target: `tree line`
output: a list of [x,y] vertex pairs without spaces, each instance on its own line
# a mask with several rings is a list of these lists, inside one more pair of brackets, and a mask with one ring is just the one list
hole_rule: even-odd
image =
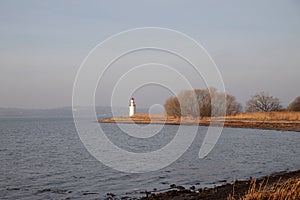
[[[177,96],[173,96],[167,99],[164,105],[165,111],[167,115],[178,117],[184,116],[203,117],[217,116],[234,115],[242,112],[243,108],[241,104],[237,101],[235,96],[229,94],[223,93],[218,92],[215,88],[210,88],[206,89],[202,89],[186,90],[180,92]],[[259,112],[282,111],[286,110],[291,111],[300,111],[300,96],[295,99],[287,108],[283,108],[278,98],[270,95],[265,92],[261,92],[254,95],[246,102],[246,106],[245,108],[246,112]]]

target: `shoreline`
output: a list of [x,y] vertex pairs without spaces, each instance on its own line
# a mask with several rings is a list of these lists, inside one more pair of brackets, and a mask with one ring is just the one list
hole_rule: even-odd
[[182,117],[181,119],[168,116],[161,114],[155,114],[151,115],[145,114],[136,114],[131,117],[127,116],[111,118],[108,119],[98,120],[99,123],[118,123],[133,124],[131,123],[140,124],[155,124],[178,125],[189,125],[210,126],[208,125],[216,126],[220,126],[224,125],[224,127],[239,128],[263,129],[268,130],[272,130],[291,131],[300,132],[300,120],[295,120],[277,119],[272,117],[272,113],[268,113],[265,115],[269,114],[271,117],[259,118],[255,119],[255,117],[251,118],[252,117],[242,117],[238,115],[236,116],[219,117],[209,118],[208,117],[199,119],[201,118]]
[[145,197],[139,198],[142,200],[181,200],[179,199],[194,200],[198,199],[205,200],[225,200],[229,197],[234,197],[232,198],[238,199],[243,196],[248,192],[250,187],[255,183],[257,190],[260,185],[268,189],[275,185],[275,187],[281,186],[283,184],[287,181],[292,180],[300,180],[300,169],[295,171],[283,172],[274,173],[270,175],[261,177],[262,178],[252,179],[251,177],[247,180],[237,180],[231,183],[227,183],[223,185],[212,188],[201,188],[197,190],[194,188],[186,189],[181,186],[175,186],[174,189],[170,189],[169,191],[157,193],[147,193]]

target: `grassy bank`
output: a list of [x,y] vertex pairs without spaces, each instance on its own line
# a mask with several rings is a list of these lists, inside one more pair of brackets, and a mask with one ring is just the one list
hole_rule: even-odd
[[172,125],[187,124],[196,124],[200,125],[207,126],[211,124],[218,126],[219,125],[223,125],[227,127],[246,128],[270,129],[273,130],[298,131],[300,131],[300,112],[263,112],[261,113],[242,113],[232,116],[220,117],[208,118],[210,117],[203,118],[199,118],[187,117],[177,118],[170,116],[159,114],[152,115],[144,114],[136,114],[132,117],[127,116],[121,117],[110,118],[110,119],[99,120],[100,123],[116,123],[114,122],[122,123],[153,124],[168,124]]
[[237,119],[250,120],[254,120],[273,121],[300,121],[300,112],[255,112],[253,113],[241,113],[233,116],[229,116],[225,117],[229,120],[230,119]]

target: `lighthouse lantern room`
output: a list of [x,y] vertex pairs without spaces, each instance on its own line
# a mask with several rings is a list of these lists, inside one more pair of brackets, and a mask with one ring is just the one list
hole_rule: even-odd
[[136,111],[136,106],[134,100],[134,98],[132,98],[130,99],[129,110],[129,115],[130,117],[134,115]]

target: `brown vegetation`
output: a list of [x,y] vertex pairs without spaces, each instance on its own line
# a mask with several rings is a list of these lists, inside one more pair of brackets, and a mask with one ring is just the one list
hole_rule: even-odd
[[246,106],[246,111],[249,112],[266,112],[275,111],[279,111],[283,109],[282,105],[280,103],[279,99],[275,97],[269,95],[264,92],[262,92],[253,96],[247,101]]
[[168,115],[176,117],[180,117],[181,115],[181,114],[180,104],[177,97],[169,97],[171,98],[167,99],[165,105],[164,104],[165,110],[167,114]]
[[254,113],[242,113],[232,116],[227,116],[226,118],[222,118],[226,120],[225,121],[224,126],[230,127],[247,128],[266,129],[275,130],[300,131],[300,112],[256,112]]
[[247,113],[241,113],[231,116],[227,116],[226,119],[229,120],[239,119],[240,120],[251,120],[270,121],[300,121],[300,112],[254,112],[250,113],[246,112]]
[[287,109],[287,110],[297,112],[298,111],[299,113],[300,109],[300,96],[299,96],[291,103],[290,104]]
[[227,200],[238,200],[236,199],[243,200],[295,200],[300,199],[300,178],[295,178],[297,179],[290,179],[284,182],[278,182],[271,185],[268,185],[268,183],[262,182],[258,184],[257,185],[256,179],[252,181],[248,190],[246,194],[243,196],[239,198],[234,198],[234,194],[230,194]]
[[171,97],[167,99],[165,105],[164,105],[166,113],[173,116],[177,117],[184,116],[203,117],[232,115],[241,112],[242,108],[241,104],[237,102],[235,97],[231,95],[217,92],[216,88],[205,89],[185,90],[180,92],[177,97]]
[[266,129],[277,130],[296,131],[300,131],[300,112],[258,112],[256,113],[242,113],[230,116],[224,117],[212,117],[214,118],[206,117],[201,118],[199,117],[193,117],[189,116],[177,118],[177,117],[159,114],[154,115],[142,114],[136,114],[132,117],[127,116],[123,117],[118,117],[109,119],[99,120],[99,122],[104,123],[113,123],[115,122],[122,123],[155,124],[169,124],[173,125],[186,124],[196,124],[206,126],[210,125],[210,124],[218,126],[219,125],[223,125],[223,121],[225,127],[247,128]]
[[[228,94],[218,93],[216,89],[212,88],[203,90],[199,89],[181,91],[177,97],[170,97],[164,105],[167,116],[190,118],[190,117],[197,118],[199,124],[204,125],[213,121],[221,121],[226,119],[226,125],[236,127],[236,122],[240,121],[240,123],[248,123],[246,126],[252,128],[256,126],[259,128],[266,126],[260,122],[277,122],[275,128],[271,126],[267,125],[267,127],[272,129],[277,129],[288,124],[279,125],[279,123],[289,121],[300,121],[299,113],[293,113],[290,111],[297,112],[300,108],[300,97],[297,97],[289,106],[287,110],[288,112],[283,112],[283,108],[278,98],[269,95],[264,92],[259,93],[251,97],[251,99],[247,101],[246,113],[241,113],[242,108],[241,104],[237,102],[235,97]],[[252,125],[251,126],[247,120],[251,120]],[[180,122],[186,123],[185,119]],[[254,120],[258,123],[253,124]],[[241,125],[237,125],[239,128]]]

